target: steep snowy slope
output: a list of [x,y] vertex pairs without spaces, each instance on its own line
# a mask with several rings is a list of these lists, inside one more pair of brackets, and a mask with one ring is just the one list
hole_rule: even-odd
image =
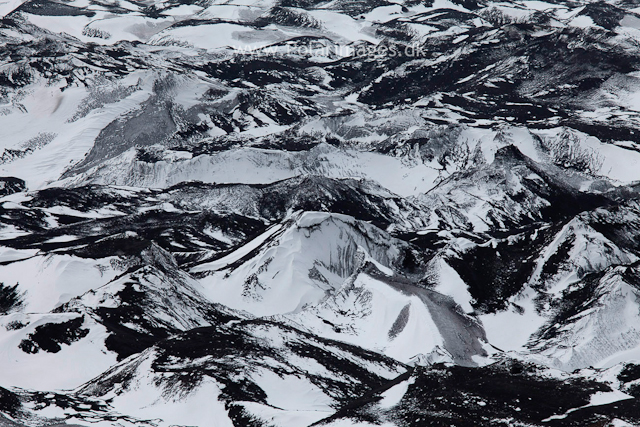
[[589,186],[612,186],[606,181],[596,181],[589,177],[563,173],[557,168],[536,163],[525,156],[514,146],[508,146],[497,150],[493,163],[454,174],[427,194],[415,198],[427,209],[431,210],[432,229],[440,229],[448,227],[477,232],[512,229],[538,222],[558,219],[590,208],[605,205],[618,195],[613,191],[611,195],[588,191]]
[[377,267],[375,261],[365,259],[363,265],[348,279],[340,290],[319,304],[306,307],[299,313],[282,317],[310,330],[319,335],[347,342],[376,351],[407,363],[426,363],[437,354],[445,355],[445,360],[463,365],[474,365],[484,363],[486,339],[482,328],[475,319],[464,315],[461,308],[450,298],[437,292],[414,285],[410,280],[393,274],[382,266]]
[[564,291],[562,306],[554,317],[538,331],[529,345],[535,354],[551,358],[545,363],[554,364],[566,370],[592,365],[609,367],[626,359],[617,355],[627,353],[638,346],[638,318],[639,308],[637,304],[638,286],[636,269],[632,267],[615,267],[596,277],[586,276],[582,283],[574,284]]
[[[153,425],[203,425],[214,421],[219,426],[287,424],[307,425],[328,416],[355,393],[362,393],[376,388],[404,372],[407,368],[396,361],[337,342],[318,338],[276,323],[258,320],[232,320],[210,328],[196,328],[163,341],[138,355],[122,362],[76,390],[70,396],[75,399],[103,402],[104,406],[97,411],[87,406],[64,411],[69,422],[89,422],[93,419],[107,416],[115,408],[136,420],[147,421]],[[30,413],[54,413],[63,414],[63,408],[50,401]]]
[[[91,288],[47,312],[44,307],[38,307],[43,311],[21,313],[22,307],[13,308],[14,313],[4,316],[2,339],[3,346],[2,359],[7,368],[2,374],[2,381],[19,386],[43,390],[52,389],[73,388],[94,377],[119,360],[136,353],[175,333],[236,318],[230,309],[212,304],[199,291],[200,286],[178,268],[172,256],[154,244],[140,252],[139,258],[114,258],[113,266],[122,271],[116,278],[92,282],[91,277],[74,270],[73,275],[77,280],[84,279]],[[21,296],[28,309],[29,294],[48,289],[44,280],[30,292]]]
[[[615,237],[622,231],[615,226],[622,216],[633,225],[637,212],[637,201],[584,213],[560,225],[547,224],[499,239],[492,239],[486,243],[458,242],[447,249],[453,255],[445,255],[445,259],[455,268],[461,279],[469,285],[468,301],[479,313],[489,341],[501,350],[518,350],[551,357],[545,363],[568,370],[590,366],[608,365],[625,360],[609,356],[629,350],[636,346],[634,336],[639,319],[636,304],[637,283],[633,272],[638,259],[638,249],[634,231],[627,230],[622,241]],[[489,268],[490,272],[483,277],[476,273],[478,266]],[[492,290],[480,284],[488,279],[495,285]],[[602,218],[607,217],[607,225],[603,226]]]
[[296,213],[282,224],[277,224],[250,243],[227,255],[214,261],[202,263],[191,268],[190,272],[201,277],[200,282],[211,299],[236,309],[246,310],[258,315],[280,314],[300,310],[305,304],[316,303],[339,288],[347,278],[358,269],[363,252],[387,267],[401,264],[411,250],[405,242],[393,238],[383,231],[371,225],[344,215],[315,212]]

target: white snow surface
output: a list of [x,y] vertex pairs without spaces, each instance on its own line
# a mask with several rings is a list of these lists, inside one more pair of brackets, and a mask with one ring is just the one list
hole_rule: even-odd
[[[398,245],[405,245],[376,227],[344,215],[315,212],[296,213],[282,228],[274,227],[250,243],[251,251],[240,249],[240,253],[233,253],[222,259],[196,266],[191,271],[209,275],[199,280],[204,293],[212,300],[236,309],[245,310],[259,316],[281,314],[300,310],[305,305],[319,302],[328,293],[340,287],[345,279],[354,272],[358,264],[357,255],[359,246],[364,248],[371,257],[387,267],[399,256]],[[244,256],[242,264],[235,266],[229,265],[233,261],[237,261]]]

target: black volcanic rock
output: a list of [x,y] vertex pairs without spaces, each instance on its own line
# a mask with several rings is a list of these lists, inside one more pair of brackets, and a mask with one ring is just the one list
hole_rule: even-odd
[[633,400],[624,401],[613,404],[589,407],[590,398],[593,394],[612,391],[605,383],[576,377],[566,380],[551,377],[537,366],[515,360],[507,360],[484,368],[474,368],[435,366],[430,369],[420,369],[413,373],[406,393],[401,400],[392,407],[380,410],[376,406],[379,395],[372,394],[357,407],[343,413],[341,419],[389,421],[408,426],[435,426],[453,424],[457,426],[509,426],[518,423],[535,426],[553,425],[572,426],[595,425],[615,419],[636,419],[638,413]]
[[0,196],[4,196],[12,194],[23,191],[27,189],[25,181],[21,179],[13,177],[0,177]]

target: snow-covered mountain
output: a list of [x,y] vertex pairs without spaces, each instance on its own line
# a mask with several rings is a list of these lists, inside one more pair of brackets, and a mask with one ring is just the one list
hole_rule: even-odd
[[632,1],[348,0],[135,0],[0,0],[0,426],[336,426],[640,426],[640,71],[640,7]]

